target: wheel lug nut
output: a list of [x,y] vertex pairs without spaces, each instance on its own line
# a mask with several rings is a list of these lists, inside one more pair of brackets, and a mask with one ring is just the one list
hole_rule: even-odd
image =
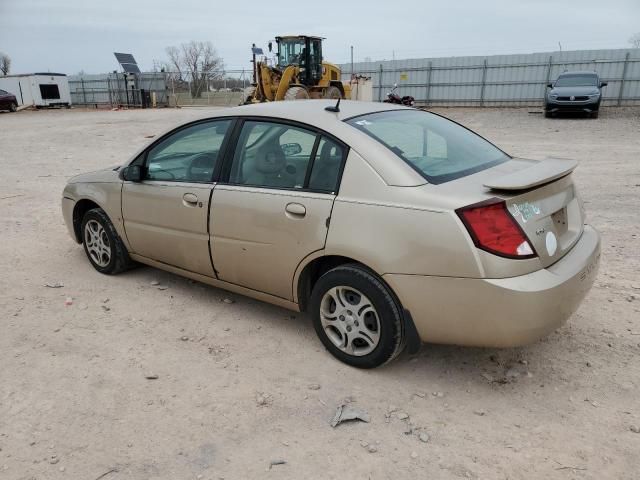
[[347,331],[350,332],[351,332],[352,329],[351,326],[347,326]]
[[359,326],[359,323],[356,319],[355,324],[356,327]]
[[345,320],[345,317],[342,315],[340,315],[339,318],[342,322],[343,321]]

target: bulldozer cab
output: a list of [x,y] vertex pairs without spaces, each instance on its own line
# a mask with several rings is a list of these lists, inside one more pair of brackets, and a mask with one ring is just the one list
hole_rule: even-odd
[[318,37],[304,36],[283,36],[281,37],[276,37],[278,48],[277,56],[279,69],[283,70],[290,65],[297,65],[300,69],[299,81],[303,84],[309,86],[317,85],[322,77],[322,38]]

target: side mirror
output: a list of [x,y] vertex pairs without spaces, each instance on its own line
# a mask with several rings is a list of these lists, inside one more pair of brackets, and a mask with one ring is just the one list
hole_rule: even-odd
[[302,148],[300,144],[296,143],[289,143],[281,145],[281,148],[285,156],[291,156],[296,155],[302,152]]
[[600,86],[601,88],[606,86],[609,84],[606,82],[601,82]]
[[126,181],[138,182],[142,182],[142,170],[141,166],[137,165],[131,165],[122,169],[121,178]]
[[553,84],[552,83],[548,83],[547,86],[547,88],[553,88]]

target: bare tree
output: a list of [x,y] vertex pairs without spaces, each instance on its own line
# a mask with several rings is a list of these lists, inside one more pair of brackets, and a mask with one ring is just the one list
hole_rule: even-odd
[[640,32],[638,32],[629,39],[629,43],[631,44],[633,48],[640,48]]
[[211,42],[204,42],[190,41],[192,42],[182,44],[178,47],[172,46],[166,48],[166,52],[169,59],[169,66],[179,80],[191,80],[190,87],[191,95],[195,98],[200,97],[203,91],[208,88],[209,82],[222,75],[223,61],[218,55],[216,50]]
[[11,65],[11,58],[6,54],[2,52],[0,52],[0,71],[2,75],[6,75],[9,73]]

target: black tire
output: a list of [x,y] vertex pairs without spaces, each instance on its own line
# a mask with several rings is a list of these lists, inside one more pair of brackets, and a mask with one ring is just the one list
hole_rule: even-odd
[[17,110],[17,104],[15,103],[11,103],[10,108],[10,112],[16,112]]
[[545,111],[544,114],[545,118],[552,118],[553,115],[552,112],[548,111]]
[[[391,361],[401,353],[405,346],[402,314],[402,310],[391,291],[381,279],[372,272],[356,264],[347,264],[336,267],[320,277],[313,288],[309,305],[315,330],[324,346],[334,357],[347,364],[355,367],[367,369],[377,367]],[[332,342],[323,328],[320,313],[322,299],[328,291],[337,286],[342,286],[354,288],[366,296],[376,310],[379,322],[379,340],[377,345],[370,353],[361,356],[353,355],[343,351]]]
[[597,111],[592,111],[590,115],[591,118],[593,119],[597,119],[599,115],[599,111],[595,110]]
[[[115,228],[105,212],[99,208],[95,208],[86,212],[81,223],[81,238],[86,255],[93,266],[98,272],[111,275],[119,273],[131,268],[134,264],[130,258],[126,249]],[[86,235],[87,224],[91,221],[95,221],[103,228],[106,235],[111,252],[108,263],[105,265],[98,264],[89,251],[87,246]]]

